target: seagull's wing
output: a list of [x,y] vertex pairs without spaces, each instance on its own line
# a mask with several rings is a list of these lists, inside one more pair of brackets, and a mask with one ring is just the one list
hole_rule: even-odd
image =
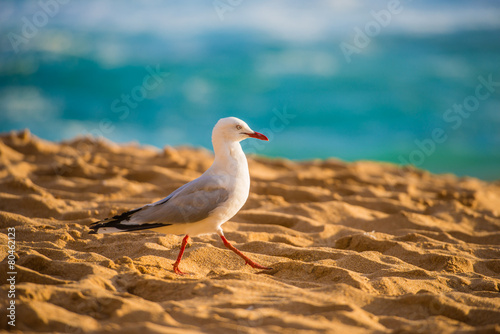
[[201,177],[187,184],[173,192],[170,196],[160,201],[146,206],[129,220],[131,224],[138,224],[142,222],[153,223],[166,223],[170,224],[189,223],[200,221],[208,217],[210,213],[229,198],[229,192],[223,185],[222,179],[214,176],[209,177]]
[[129,211],[105,221],[95,223],[89,227],[94,230],[94,233],[100,233],[148,229],[176,224],[191,223],[200,221],[208,217],[212,211],[229,198],[229,190],[224,186],[227,180],[224,177],[211,175],[204,175],[199,178],[192,181],[179,188],[167,197],[157,202]]

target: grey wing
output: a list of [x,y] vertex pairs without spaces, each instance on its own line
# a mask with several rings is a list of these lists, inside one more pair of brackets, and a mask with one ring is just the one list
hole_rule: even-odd
[[229,193],[227,189],[222,186],[223,182],[215,177],[200,177],[179,188],[166,198],[155,203],[145,206],[139,211],[131,217],[129,221],[123,223],[132,225],[143,224],[160,223],[169,224],[190,223],[199,221],[208,217],[211,212],[228,199]]

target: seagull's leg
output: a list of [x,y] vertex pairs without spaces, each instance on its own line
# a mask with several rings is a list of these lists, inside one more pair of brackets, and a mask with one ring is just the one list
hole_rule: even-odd
[[183,238],[179,254],[178,255],[176,262],[173,265],[174,272],[177,274],[182,275],[187,274],[179,269],[179,265],[181,260],[186,246],[189,238],[189,235],[187,235]]
[[218,232],[223,242],[226,247],[234,252],[238,255],[243,259],[245,260],[246,264],[250,265],[252,268],[269,270],[273,268],[265,267],[253,261],[242,253],[242,252],[237,249],[232,245],[230,244],[223,234],[221,228]]

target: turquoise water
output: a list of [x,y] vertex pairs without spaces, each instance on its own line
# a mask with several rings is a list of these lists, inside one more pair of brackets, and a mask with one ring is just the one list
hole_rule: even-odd
[[[188,144],[210,148],[211,129],[219,118],[229,116],[241,117],[255,130],[265,133],[273,140],[267,144],[245,141],[245,150],[256,154],[302,159],[336,157],[350,161],[363,159],[408,163],[439,173],[448,172],[491,180],[500,179],[500,85],[500,12],[500,4],[495,1],[437,1],[401,2],[401,10],[364,45],[347,59],[341,48],[342,43],[354,45],[357,27],[363,31],[375,19],[371,11],[386,10],[388,2],[376,1],[367,4],[355,2],[343,6],[322,2],[243,2],[220,15],[210,2],[189,3],[72,1],[52,8],[54,14],[30,36],[21,42],[12,35],[22,36],[26,20],[33,23],[37,13],[44,9],[35,1],[5,1],[0,17],[2,36],[0,59],[0,132],[27,128],[40,137],[52,140],[68,139],[80,134],[90,134],[121,142],[133,141],[158,146]],[[452,106],[465,104],[460,114]]]

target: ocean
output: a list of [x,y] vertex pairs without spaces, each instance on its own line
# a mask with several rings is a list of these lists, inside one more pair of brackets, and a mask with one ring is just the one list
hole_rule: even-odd
[[254,129],[271,137],[269,143],[246,140],[243,146],[248,153],[298,160],[333,157],[348,161],[373,160],[413,165],[437,173],[450,173],[490,180],[500,180],[500,1],[251,1],[107,1],[17,0],[3,1],[0,16],[0,132],[26,128],[39,137],[50,140],[64,140],[80,135],[101,136],[117,142],[136,142],[157,147],[183,145],[211,148],[210,131],[220,117],[233,116],[243,119]]

